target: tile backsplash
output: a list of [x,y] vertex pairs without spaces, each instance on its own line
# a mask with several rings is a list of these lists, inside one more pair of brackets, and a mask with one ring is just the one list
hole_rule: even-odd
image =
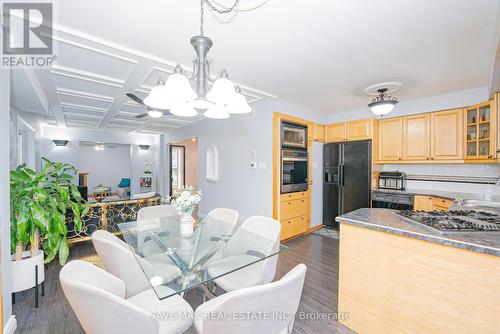
[[[500,177],[500,163],[495,164],[407,164],[389,164],[381,166],[383,171],[401,171],[407,174],[417,175],[452,176],[479,177],[492,177],[496,178]],[[468,193],[495,194],[500,194],[500,187],[492,184],[477,184],[471,183],[449,182],[425,181],[407,180],[407,189],[422,189],[461,192]]]

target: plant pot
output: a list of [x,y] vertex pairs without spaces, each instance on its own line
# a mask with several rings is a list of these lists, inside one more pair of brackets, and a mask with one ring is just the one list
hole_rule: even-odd
[[12,293],[23,291],[35,287],[43,282],[44,282],[44,254],[42,250],[38,250],[38,254],[34,257],[30,257],[30,251],[23,251],[23,259],[15,261],[15,256],[12,257],[11,265],[12,269]]

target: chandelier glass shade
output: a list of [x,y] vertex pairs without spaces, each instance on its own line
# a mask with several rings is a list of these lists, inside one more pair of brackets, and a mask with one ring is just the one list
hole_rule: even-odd
[[394,97],[386,96],[387,88],[383,88],[378,90],[380,94],[369,103],[368,106],[374,114],[379,116],[383,116],[392,112],[398,102],[398,100]]
[[[229,78],[225,70],[220,72],[215,81],[210,74],[210,63],[206,56],[213,44],[211,39],[203,35],[203,4],[205,0],[201,0],[201,21],[200,34],[191,38],[191,43],[197,55],[193,62],[193,72],[190,77],[186,76],[181,66],[177,65],[174,71],[166,81],[160,78],[156,86],[152,88],[148,96],[144,100],[144,104],[153,109],[169,110],[174,115],[185,117],[190,117],[196,115],[198,110],[207,110],[203,113],[206,117],[220,119],[228,118],[230,114],[239,114],[251,112],[251,108],[239,88],[235,90],[235,85]],[[239,2],[235,2],[231,9],[220,13],[228,13],[236,7]],[[190,83],[194,82],[194,89]],[[211,2],[206,2],[212,7]]]
[[153,118],[159,118],[163,116],[164,115],[163,112],[156,110],[148,110],[147,114]]
[[197,115],[197,111],[194,109],[192,105],[186,102],[182,103],[179,103],[173,106],[170,110],[170,112],[174,115],[182,117],[192,117]]

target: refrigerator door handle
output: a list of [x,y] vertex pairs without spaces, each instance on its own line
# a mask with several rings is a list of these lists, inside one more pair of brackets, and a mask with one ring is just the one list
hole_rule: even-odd
[[339,183],[341,187],[344,187],[345,183],[345,176],[344,169],[344,165],[341,165],[339,169],[340,171],[339,179]]

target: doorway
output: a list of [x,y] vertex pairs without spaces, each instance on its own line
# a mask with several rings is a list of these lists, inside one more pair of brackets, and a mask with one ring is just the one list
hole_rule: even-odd
[[185,174],[185,146],[179,145],[170,145],[170,157],[169,161],[170,181],[170,195],[171,195],[184,186],[186,181]]

